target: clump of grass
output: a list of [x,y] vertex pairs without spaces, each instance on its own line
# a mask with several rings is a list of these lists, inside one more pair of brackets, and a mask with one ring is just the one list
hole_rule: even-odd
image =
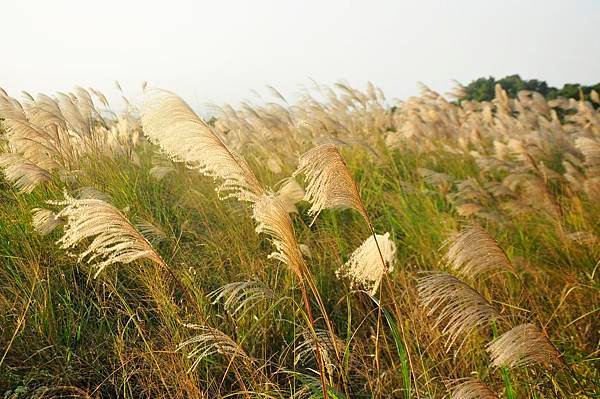
[[73,93],[15,99],[0,89],[0,282],[0,391],[111,397],[333,397],[476,398],[557,397],[594,396],[598,390],[596,315],[600,289],[597,283],[600,234],[598,196],[599,111],[584,101],[548,101],[527,91],[510,100],[499,86],[494,101],[455,103],[424,87],[422,94],[393,107],[372,83],[363,92],[341,83],[331,88],[318,85],[293,104],[271,87],[272,102],[215,107],[215,119],[205,122],[178,95],[150,88],[139,111],[132,102],[122,116],[111,111],[103,93],[76,88]]

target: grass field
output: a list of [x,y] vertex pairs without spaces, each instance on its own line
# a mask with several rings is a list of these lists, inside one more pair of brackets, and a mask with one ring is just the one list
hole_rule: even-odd
[[394,104],[372,85],[363,91],[341,84],[332,87],[316,86],[292,105],[274,88],[263,104],[215,107],[216,117],[205,123],[174,94],[147,88],[144,104],[131,104],[123,115],[111,112],[102,94],[92,90],[17,100],[0,91],[1,144],[0,223],[0,390],[6,398],[50,397],[199,398],[241,397],[280,398],[390,398],[600,398],[600,113],[591,102],[563,99],[548,102],[535,93],[521,92],[518,99],[510,99],[499,87],[492,103],[454,102],[423,87],[422,95]]

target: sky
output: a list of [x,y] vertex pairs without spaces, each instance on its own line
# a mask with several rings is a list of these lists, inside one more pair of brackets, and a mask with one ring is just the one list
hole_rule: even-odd
[[259,101],[252,90],[267,95],[266,85],[274,86],[287,97],[292,98],[313,80],[330,85],[343,79],[356,88],[364,88],[369,80],[382,89],[388,98],[404,98],[418,93],[417,81],[442,93],[453,88],[453,80],[465,83],[482,76],[502,76],[517,73],[526,78],[539,78],[556,87],[568,82],[590,84],[600,82],[600,0],[504,0],[500,1],[474,0],[437,1],[429,0],[352,1],[292,1],[284,0],[222,1],[52,0],[3,0],[0,9],[0,86],[16,97],[23,89],[32,94],[72,90],[76,86],[93,87],[102,91],[111,99],[120,98],[113,82],[119,81],[126,95],[136,102],[140,98],[142,82],[176,92],[201,112],[207,104],[238,103],[244,100]]

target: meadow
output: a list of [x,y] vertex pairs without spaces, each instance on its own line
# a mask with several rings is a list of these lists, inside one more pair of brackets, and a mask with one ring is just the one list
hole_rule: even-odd
[[363,90],[340,83],[330,87],[313,83],[293,102],[270,86],[259,101],[213,107],[214,118],[204,120],[174,93],[146,86],[141,103],[128,102],[124,112],[112,111],[104,94],[92,89],[16,98],[0,90],[0,392],[4,398],[105,397],[148,398],[587,398],[600,397],[600,97],[593,91],[590,101],[562,98],[547,100],[538,93],[522,91],[512,99],[497,85],[494,101],[457,101],[461,90],[443,96],[423,86],[420,95],[401,101],[388,100],[372,83]]

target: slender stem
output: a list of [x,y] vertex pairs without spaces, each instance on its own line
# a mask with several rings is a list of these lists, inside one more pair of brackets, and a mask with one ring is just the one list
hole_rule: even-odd
[[[338,348],[335,341],[336,337],[332,323],[327,314],[327,312],[321,297],[314,283],[310,277],[308,269],[304,264],[304,272],[307,276],[303,280],[307,281],[308,285],[316,300],[320,310],[322,314],[327,327],[328,332],[330,337],[336,358],[336,360],[341,370],[343,370],[343,365]],[[347,380],[344,371],[341,374],[344,390],[347,397],[350,397],[348,387],[353,391],[352,387]]]
[[317,363],[319,364],[320,374],[319,372],[322,389],[324,399],[328,399],[327,383],[325,377],[325,367],[320,351],[318,340],[314,331],[314,320],[310,304],[306,290],[306,288],[303,281],[300,281],[300,287],[302,295],[308,318],[309,318],[310,326],[309,328],[313,334],[313,336],[315,343],[315,348]]

